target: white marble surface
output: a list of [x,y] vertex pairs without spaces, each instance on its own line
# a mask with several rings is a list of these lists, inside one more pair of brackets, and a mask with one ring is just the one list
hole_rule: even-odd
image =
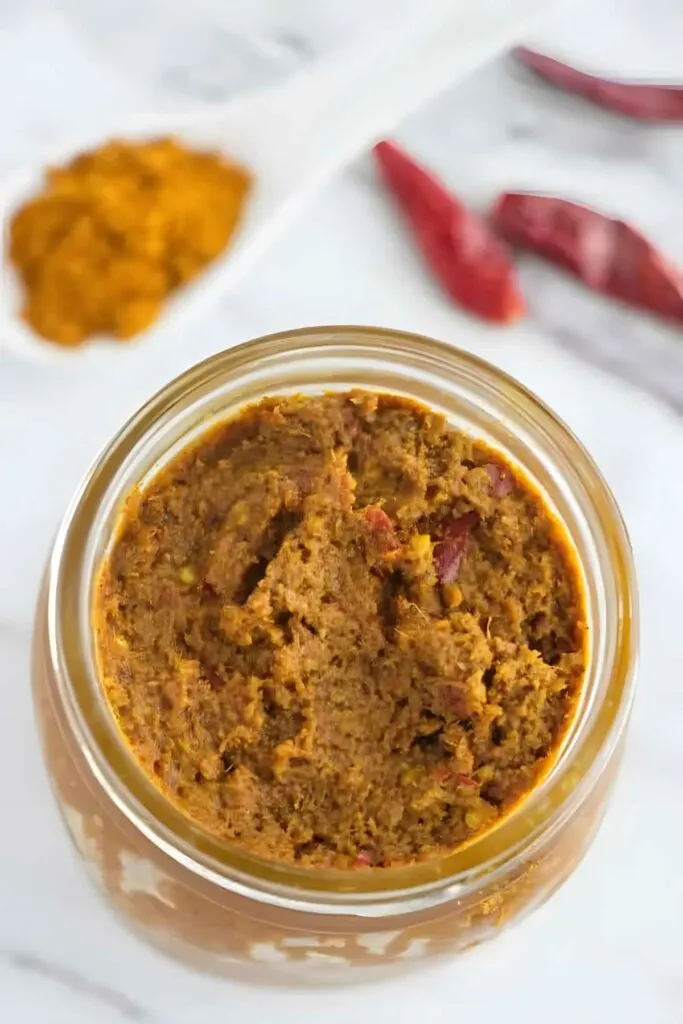
[[[121,369],[102,381],[76,366],[50,373],[0,360],[0,455],[4,479],[0,504],[0,641],[3,667],[0,822],[0,1020],[9,1024],[120,1024],[126,1020],[173,1024],[211,1023],[249,1016],[289,1021],[412,1020],[575,1024],[683,1022],[682,843],[683,706],[677,638],[680,631],[683,503],[683,341],[679,333],[587,295],[552,271],[530,262],[523,270],[533,316],[509,332],[483,328],[450,308],[422,272],[375,183],[368,160],[359,162],[329,188],[256,268],[242,288],[185,338],[170,341],[163,365],[146,359],[143,347],[122,352]],[[167,961],[131,938],[92,892],[62,833],[39,759],[28,689],[27,645],[36,586],[55,524],[88,461],[128,412],[178,370],[220,347],[270,330],[336,320],[416,329],[474,349],[524,379],[567,419],[596,456],[622,505],[633,539],[641,587],[643,626],[641,682],[623,775],[606,823],[584,865],[556,897],[518,930],[458,963],[369,987],[324,993],[262,990],[206,979]],[[396,8],[389,0],[344,5],[308,0],[200,3],[192,10],[170,0],[64,0],[58,11],[37,0],[0,0],[0,173],[75,127],[109,123],[147,105],[191,103],[274,77]],[[549,92],[501,60],[461,85],[397,133],[476,203],[504,184],[555,187],[627,214],[683,258],[683,129],[649,129],[624,123]],[[677,0],[594,5],[581,0],[541,30],[544,43],[588,66],[673,77],[683,20]]]

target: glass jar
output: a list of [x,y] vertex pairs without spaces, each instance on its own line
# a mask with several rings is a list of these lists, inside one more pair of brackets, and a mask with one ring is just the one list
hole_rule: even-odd
[[[528,391],[497,369],[472,356],[423,337],[367,328],[331,327],[288,332],[249,342],[196,366],[168,385],[129,421],[95,462],[72,502],[57,537],[38,606],[33,657],[35,700],[46,763],[68,831],[93,877],[129,923],[158,946],[202,968],[265,980],[353,979],[471,948],[539,905],[571,874],[589,845],[602,817],[617,766],[632,697],[637,641],[635,582],[628,538],[615,502],[592,460],[566,427]],[[501,451],[542,492],[573,544],[584,579],[590,640],[589,662],[582,700],[553,765],[529,796],[493,830],[443,859],[406,867],[348,872],[304,869],[264,862],[205,834],[169,804],[135,764],[109,712],[95,669],[90,613],[94,574],[109,546],[123,502],[133,488],[144,487],[164,463],[213,424],[267,394],[314,393],[357,387],[392,392],[418,400],[445,414],[449,421]]]

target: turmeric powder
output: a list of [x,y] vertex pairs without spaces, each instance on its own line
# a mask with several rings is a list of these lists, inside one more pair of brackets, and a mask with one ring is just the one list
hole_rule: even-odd
[[112,141],[95,150],[79,155],[65,166],[48,170],[44,190],[20,208],[10,223],[9,256],[25,288],[22,317],[40,336],[64,346],[78,346],[92,336],[106,334],[125,341],[145,329],[158,317],[165,297],[193,278],[225,249],[238,223],[251,184],[248,172],[215,153],[193,151],[171,137],[141,142]]

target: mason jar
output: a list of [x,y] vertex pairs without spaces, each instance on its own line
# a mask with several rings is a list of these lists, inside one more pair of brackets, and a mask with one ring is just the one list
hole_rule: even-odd
[[[494,936],[544,902],[574,870],[590,844],[602,818],[616,772],[632,698],[637,648],[636,588],[628,538],[618,507],[593,461],[566,426],[524,387],[491,365],[437,341],[389,330],[322,326],[257,339],[206,360],[169,384],[128,421],[96,460],[71,503],[55,541],[37,610],[33,654],[35,704],[47,770],[67,829],[89,873],[119,914],[151,943],[202,969],[261,980],[308,982],[358,979],[458,953]],[[305,868],[261,860],[202,831],[164,798],[135,762],[109,710],[95,666],[91,611],[96,571],[110,548],[124,502],[133,489],[144,489],[161,467],[206,430],[266,395],[310,394],[356,388],[390,392],[418,401],[444,414],[451,424],[499,450],[542,495],[565,532],[582,574],[588,625],[588,664],[581,699],[551,767],[528,796],[493,829],[446,856],[409,866],[348,871]]]

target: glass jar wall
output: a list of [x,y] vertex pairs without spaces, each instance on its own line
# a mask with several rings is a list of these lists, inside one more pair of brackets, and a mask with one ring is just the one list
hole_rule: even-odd
[[[33,663],[35,701],[46,763],[67,829],[93,877],[129,923],[156,945],[204,969],[263,979],[302,981],[347,980],[468,949],[540,904],[570,875],[590,843],[606,806],[631,701],[637,638],[634,577],[627,537],[615,503],[590,458],[562,423],[522,387],[491,366],[430,339],[364,328],[332,327],[292,332],[250,342],[193,368],[158,394],[123,428],[96,462],[74,499],[57,538],[37,611]],[[133,761],[106,706],[95,668],[90,613],[94,575],[110,544],[123,501],[134,487],[143,486],[169,458],[212,425],[265,395],[345,390],[356,387],[399,393],[443,412],[452,424],[487,442],[520,468],[545,497],[573,545],[584,578],[590,641],[589,664],[582,698],[554,765],[532,793],[495,829],[441,860],[406,867],[347,872],[304,869],[267,863],[217,841],[194,826],[157,791]]]

